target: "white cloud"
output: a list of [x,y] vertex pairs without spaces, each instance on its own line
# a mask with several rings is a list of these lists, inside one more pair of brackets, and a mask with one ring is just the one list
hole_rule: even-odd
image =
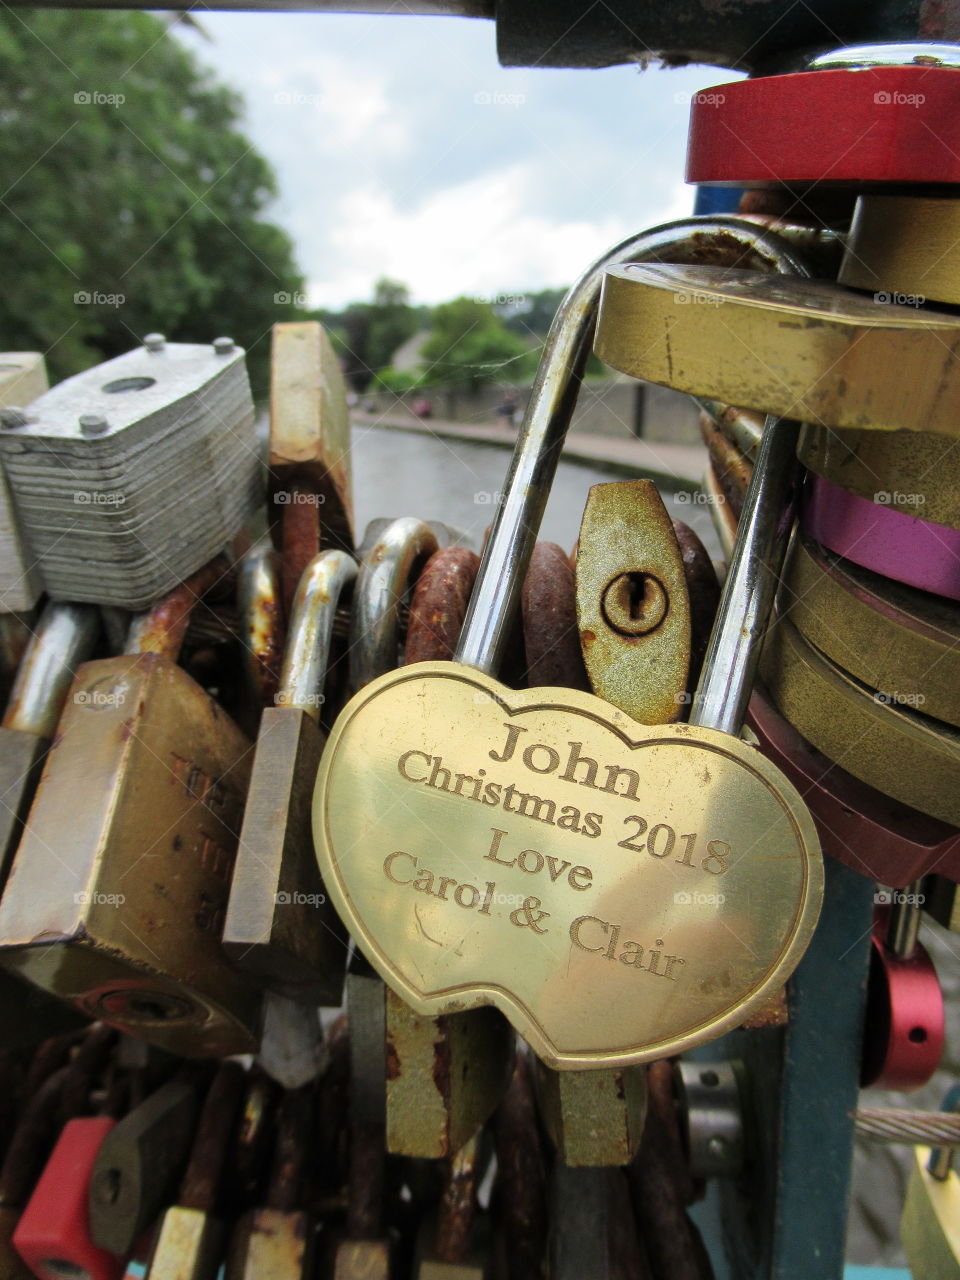
[[[341,265],[336,277],[310,280],[308,294],[312,305],[335,306],[349,299],[368,295],[371,281],[382,274],[412,282],[417,301],[434,303],[459,294],[488,297],[506,290],[532,289],[569,284],[588,262],[637,228],[617,211],[589,221],[546,216],[528,211],[530,173],[519,163],[426,196],[413,211],[399,211],[387,190],[364,186],[350,192],[339,202],[338,214],[330,234],[333,260]],[[670,207],[664,209],[661,221],[680,216],[689,210],[689,191],[678,181]]]
[[567,284],[598,254],[629,233],[691,212],[694,192],[682,182],[689,94],[732,77],[730,72],[694,67],[668,71],[617,67],[592,72],[502,68],[496,66],[493,23],[439,18],[283,13],[203,13],[203,23],[215,41],[198,52],[246,96],[248,134],[277,171],[281,194],[271,215],[291,233],[312,303],[333,306],[370,297],[376,277],[387,274],[406,282],[417,300],[427,301]]

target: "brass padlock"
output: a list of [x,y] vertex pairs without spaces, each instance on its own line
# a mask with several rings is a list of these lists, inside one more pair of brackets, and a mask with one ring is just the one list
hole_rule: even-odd
[[[501,657],[587,349],[600,278],[612,255],[592,267],[565,298],[548,339],[501,505],[485,552],[454,663],[425,663],[376,678],[346,705],[332,731],[320,768],[314,802],[314,834],[325,882],[358,945],[393,988],[423,1015],[495,1004],[549,1065],[567,1068],[619,1066],[663,1056],[723,1034],[768,1000],[797,964],[814,930],[824,877],[817,838],[801,798],[780,773],[734,734],[739,733],[792,513],[789,497],[795,476],[796,425],[768,421],[745,504],[738,542],[689,725],[641,726],[590,694],[558,689],[513,691],[488,675]],[[617,255],[665,255],[693,230],[676,224],[618,246]]]
[[187,1167],[181,1183],[176,1203],[166,1209],[157,1229],[146,1271],[147,1280],[214,1280],[219,1275],[226,1244],[226,1229],[218,1214],[224,1205],[223,1186],[225,1170],[231,1151],[231,1138],[240,1108],[245,1081],[245,1072],[238,1062],[227,1061],[221,1064],[204,1101]]
[[[416,1013],[356,956],[347,981],[355,1103],[364,1116],[383,1125],[387,1149],[393,1153],[426,1158],[450,1157],[474,1135],[494,1108],[508,1080],[511,1060],[510,1027],[494,1009],[432,1017]],[[473,552],[456,546],[438,550],[429,527],[406,517],[387,526],[365,559],[351,617],[353,680],[362,681],[394,666],[398,649],[400,602],[413,583],[404,658],[409,663],[449,655],[458,637],[478,562]]]
[[[48,602],[36,626],[19,666],[0,730],[0,888],[2,892],[36,790],[47,749],[55,734],[76,666],[92,657],[101,631],[97,609],[90,605]],[[0,1006],[3,1010],[3,1041],[8,1048],[31,1043],[84,1024],[82,1015],[12,972],[0,969]]]
[[287,647],[274,706],[263,709],[223,934],[223,945],[238,967],[270,990],[314,1005],[337,1006],[341,1001],[347,954],[346,934],[324,891],[312,849],[310,827],[311,790],[324,740],[320,722],[336,607],[357,576],[356,562],[343,551],[331,550],[314,557],[301,577],[290,622]]
[[283,606],[289,615],[302,572],[313,556],[325,547],[352,551],[354,543],[351,480],[350,419],[346,386],[337,356],[323,327],[314,321],[275,324],[272,334],[268,500],[273,534],[282,551],[281,569]]
[[[918,1280],[957,1280],[960,1275],[960,1176],[953,1168],[953,1148],[930,1149],[918,1145],[913,1151],[913,1163],[900,1225],[901,1241],[913,1275]],[[960,1103],[960,1089],[955,1086],[948,1094],[941,1109],[955,1111]]]
[[251,760],[250,744],[222,710],[173,660],[201,592],[222,576],[224,565],[215,561],[132,624],[126,655],[85,664],[77,672],[0,907],[0,963],[95,1017],[172,1051],[196,1057],[253,1050],[257,1042],[260,1006],[258,992],[229,966],[220,938]]

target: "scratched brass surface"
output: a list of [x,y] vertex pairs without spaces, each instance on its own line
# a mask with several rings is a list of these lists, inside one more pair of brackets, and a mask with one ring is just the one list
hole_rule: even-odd
[[858,198],[838,279],[842,283],[892,299],[912,299],[915,303],[932,300],[953,304],[960,303],[960,208],[953,197],[940,198],[869,193]]
[[802,636],[843,669],[899,706],[914,706],[926,715],[960,728],[960,604],[912,588],[883,577],[838,556],[811,541],[798,537],[791,549],[780,594],[780,609]]
[[380,677],[355,696],[339,716],[322,759],[314,799],[314,835],[324,881],[355,940],[391,987],[421,1013],[439,1013],[487,1003],[499,1006],[541,1058],[556,1067],[612,1066],[658,1058],[712,1037],[741,1022],[793,970],[814,930],[822,894],[822,862],[813,823],[794,789],[753,747],[718,732],[681,725],[643,727],[589,694],[557,689],[511,692],[484,674],[450,663],[423,663]]
[[684,709],[691,648],[690,604],[682,555],[671,520],[653,482],[643,479],[592,486],[587,500],[578,543],[576,571],[576,610],[584,659],[593,692],[645,724],[670,723],[680,718]]
[[816,748],[855,777],[895,799],[954,826],[960,825],[960,731],[917,710],[911,694],[901,690],[896,701],[889,694],[877,695],[804,639],[790,622],[782,618],[770,629],[761,658],[760,673],[779,712]]
[[790,418],[838,427],[924,431],[956,437],[960,434],[957,406],[960,382],[960,317],[908,306],[892,306],[830,284],[742,270],[689,266],[632,264],[608,269],[604,281],[595,347],[600,359],[624,373],[680,390]]
[[252,754],[248,740],[204,690],[170,660],[152,653],[88,662],[79,668],[58,728],[0,906],[0,962],[85,1012],[169,1050],[191,1057],[254,1051],[259,1034],[260,995],[227,961],[220,940]]
[[960,530],[960,487],[957,483],[957,473],[960,466],[960,444],[954,439],[928,432],[880,432],[865,430],[836,430],[808,423],[802,428],[797,454],[805,466],[822,477],[864,498],[934,523]]

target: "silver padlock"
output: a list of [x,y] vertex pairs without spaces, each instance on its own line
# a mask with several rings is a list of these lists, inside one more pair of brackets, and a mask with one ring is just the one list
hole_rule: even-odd
[[242,349],[226,338],[207,345],[165,343],[160,335],[150,335],[143,346],[68,379],[41,396],[14,422],[10,409],[0,437],[0,454],[28,555],[37,564],[44,589],[52,597],[142,610],[212,558],[248,522],[260,497],[261,471],[254,431],[254,408]]

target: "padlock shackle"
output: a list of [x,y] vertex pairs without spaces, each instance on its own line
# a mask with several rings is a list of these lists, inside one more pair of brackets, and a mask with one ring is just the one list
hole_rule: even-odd
[[3,727],[48,739],[53,737],[77,667],[92,657],[101,632],[101,618],[96,605],[49,601],[45,607],[19,664],[8,704],[3,717]]
[[354,595],[350,626],[350,686],[355,693],[376,677],[394,669],[398,659],[399,608],[407,589],[412,586],[416,573],[438,549],[437,537],[429,525],[413,517],[401,517],[390,523],[365,556],[361,565]]
[[130,623],[125,650],[128,655],[157,653],[176,661],[184,641],[193,610],[199,605],[204,594],[221,581],[229,572],[230,566],[225,556],[220,555],[191,575],[147,610],[136,614]]
[[322,696],[328,668],[337,606],[342,594],[357,579],[358,567],[353,557],[340,550],[327,550],[314,557],[303,571],[295,595],[277,695],[278,705],[297,708],[319,722]]
[[284,650],[284,624],[280,574],[277,552],[265,541],[254,547],[244,555],[238,566],[237,585],[237,605],[245,682],[257,707],[273,705],[279,686],[279,676]]
[[482,561],[454,660],[494,675],[502,660],[526,572],[577,398],[586,361],[592,346],[604,273],[608,267],[634,262],[696,261],[699,253],[716,260],[718,250],[738,248],[768,261],[774,271],[785,274],[810,275],[801,257],[777,235],[746,219],[720,216],[685,218],[647,230],[623,241],[594,262],[572,286],[560,304],[546,340],[531,395],[527,405],[504,490]]
[[738,523],[736,541],[691,710],[690,723],[735,735],[740,733],[754,683],[760,652],[779,582],[780,573],[793,526],[802,469],[796,455],[801,423],[768,416],[753,471]]

